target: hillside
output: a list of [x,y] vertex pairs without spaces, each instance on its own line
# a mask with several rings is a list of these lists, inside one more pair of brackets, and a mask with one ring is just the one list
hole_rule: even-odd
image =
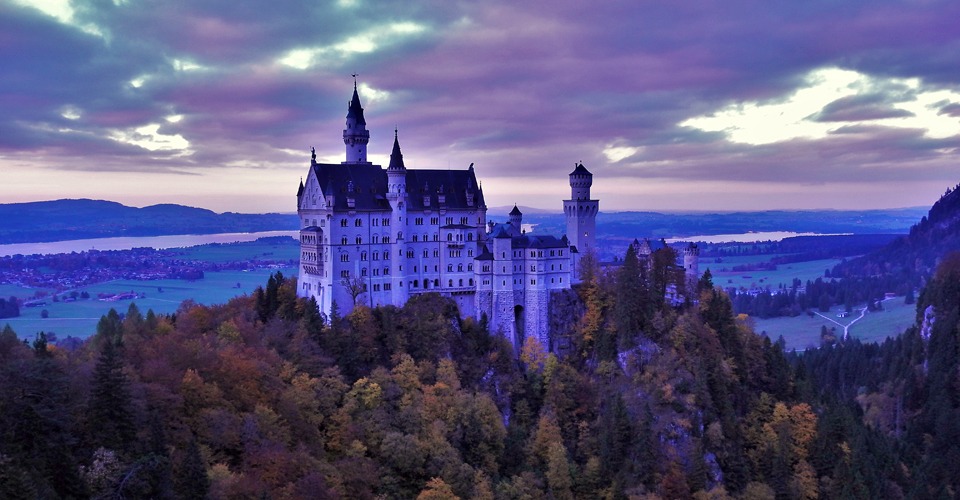
[[929,213],[910,229],[909,234],[896,239],[881,249],[837,266],[833,276],[846,276],[857,277],[883,275],[918,286],[931,275],[941,258],[951,252],[960,251],[960,189],[959,185],[949,190],[929,209]]
[[44,242],[91,238],[130,236],[152,236],[176,234],[203,234],[294,229],[298,227],[296,214],[242,214],[230,212],[219,214],[209,210],[171,204],[161,204],[142,208],[130,207],[112,201],[81,199],[63,199],[61,200],[7,204],[0,204],[0,244]]

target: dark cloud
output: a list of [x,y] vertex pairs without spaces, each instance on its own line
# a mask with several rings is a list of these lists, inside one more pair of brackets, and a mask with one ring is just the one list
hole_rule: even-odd
[[825,106],[821,111],[810,118],[815,121],[828,122],[865,121],[889,118],[899,118],[915,116],[914,114],[906,110],[893,107],[890,102],[885,102],[884,96],[873,94],[871,95],[862,95],[850,96],[838,99]]

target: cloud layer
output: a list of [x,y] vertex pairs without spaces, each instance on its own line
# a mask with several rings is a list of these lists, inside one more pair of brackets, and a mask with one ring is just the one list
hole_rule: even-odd
[[409,168],[460,168],[475,162],[490,205],[521,203],[555,209],[569,192],[565,176],[579,160],[595,174],[594,193],[605,209],[870,208],[928,204],[959,179],[960,107],[960,4],[952,1],[768,2],[737,0],[685,3],[625,0],[588,5],[582,2],[454,2],[432,1],[245,2],[31,1],[0,3],[0,110],[0,201],[80,197],[107,198],[139,205],[173,201],[225,211],[292,211],[297,179],[305,173],[311,145],[327,161],[342,160],[341,132],[354,71],[359,75],[374,160],[386,160],[396,126]]

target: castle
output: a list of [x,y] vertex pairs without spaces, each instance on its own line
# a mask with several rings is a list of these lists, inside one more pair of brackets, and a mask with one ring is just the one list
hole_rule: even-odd
[[339,164],[317,163],[314,150],[306,180],[301,180],[297,195],[301,250],[298,296],[315,298],[321,311],[329,315],[335,302],[344,314],[357,304],[400,306],[417,294],[436,292],[455,300],[463,316],[487,316],[491,332],[502,332],[518,349],[528,335],[536,336],[544,346],[550,346],[548,308],[551,293],[570,288],[577,279],[577,265],[581,253],[596,247],[595,230],[600,201],[589,198],[593,175],[580,163],[569,175],[572,198],[563,202],[568,234],[562,237],[528,234],[522,229],[522,213],[515,205],[506,223],[488,221],[484,196],[472,164],[466,170],[406,169],[396,130],[388,168],[367,162],[367,146],[370,139],[355,82],[343,132],[347,160]]

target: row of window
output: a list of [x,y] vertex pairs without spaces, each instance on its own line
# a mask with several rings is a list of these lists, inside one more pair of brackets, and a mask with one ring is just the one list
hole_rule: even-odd
[[[423,279],[423,288],[426,289],[436,288],[440,287],[440,279]],[[420,280],[414,280],[410,282],[412,288],[420,288]],[[464,279],[457,279],[457,286],[462,287],[464,286]],[[467,280],[467,286],[474,286],[474,280],[471,278]],[[448,287],[454,287],[454,279],[448,279]]]
[[[459,223],[463,225],[469,225],[469,217],[463,216],[459,218]],[[439,225],[439,217],[432,217],[428,220],[430,225]],[[423,225],[425,218],[423,217],[415,217],[414,221],[415,225]],[[454,222],[454,217],[445,217],[445,225],[452,225]],[[482,219],[478,217],[477,222],[478,226],[482,223]]]
[[[390,226],[390,218],[375,218],[371,219],[371,226]],[[346,218],[340,218],[340,227],[349,227],[349,220]],[[355,218],[353,226],[358,227],[363,227],[363,219],[359,218]]]

